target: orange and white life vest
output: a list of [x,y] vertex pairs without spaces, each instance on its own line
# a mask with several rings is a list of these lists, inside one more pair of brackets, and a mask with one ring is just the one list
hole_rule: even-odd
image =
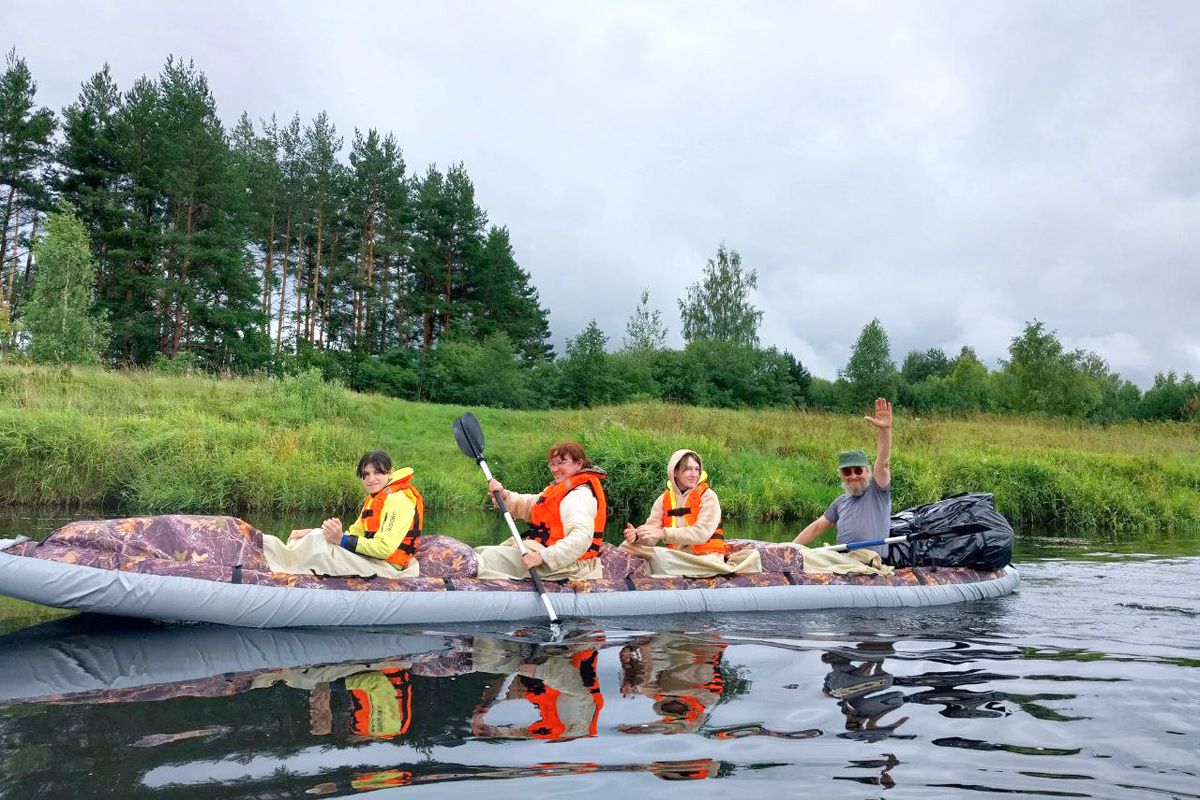
[[530,511],[530,527],[522,534],[523,538],[530,539],[548,547],[560,541],[565,535],[560,512],[561,503],[568,493],[580,487],[587,486],[597,499],[597,511],[594,520],[592,542],[588,549],[578,560],[584,560],[596,557],[603,542],[604,529],[607,518],[606,498],[601,482],[605,477],[603,473],[586,470],[582,470],[564,481],[555,483],[544,489]]
[[[706,482],[701,482],[684,496],[681,506],[675,507],[675,495],[670,487],[662,495],[662,506],[663,510],[662,523],[663,528],[694,526],[699,518],[702,494],[710,488]],[[719,521],[717,529],[707,541],[691,546],[693,552],[700,555],[709,554],[726,555],[726,548],[723,529]],[[677,549],[677,545],[671,544],[668,548]]]
[[712,697],[714,701],[719,700],[724,690],[724,680],[720,670],[720,666],[726,645],[721,644],[711,654],[697,653],[693,656],[693,663],[700,665],[706,664],[711,667],[711,678],[703,684],[692,687],[696,694],[689,694],[682,692],[669,695],[660,693],[652,697],[656,708],[662,713],[660,704],[667,700],[673,700],[680,703],[684,708],[682,716],[675,714],[663,714],[667,720],[679,719],[691,727],[708,713],[708,707],[697,695],[704,695]]
[[[528,727],[530,735],[535,738],[552,740],[561,738],[568,728],[558,713],[558,699],[561,692],[547,685],[542,680],[531,678],[523,678],[527,687],[525,698],[536,706],[540,719]],[[604,703],[596,668],[597,650],[589,649],[573,656],[570,662],[579,670],[582,683],[590,693],[594,708],[587,735],[596,736],[598,717]]]
[[365,500],[359,519],[363,526],[365,538],[373,538],[380,528],[384,506],[388,497],[397,492],[403,493],[415,506],[413,521],[408,531],[397,548],[386,560],[399,568],[404,568],[416,553],[423,526],[424,516],[423,498],[417,489],[410,484],[411,473],[394,481]]

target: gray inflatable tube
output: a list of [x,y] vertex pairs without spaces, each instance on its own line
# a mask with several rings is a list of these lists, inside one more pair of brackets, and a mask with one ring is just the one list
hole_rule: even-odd
[[41,701],[51,697],[56,702],[77,695],[199,680],[215,676],[343,663],[351,653],[357,663],[391,660],[447,651],[454,644],[447,635],[402,633],[387,629],[330,629],[262,630],[206,626],[78,632],[55,623],[0,638],[0,708],[16,703]]
[[[533,592],[432,592],[342,591],[224,583],[188,578],[114,571],[0,553],[0,594],[49,606],[85,612],[160,620],[205,622],[255,628],[303,626],[362,626],[523,620],[541,617],[545,611]],[[1008,566],[999,578],[973,583],[921,586],[808,585],[573,594],[556,592],[549,597],[559,615],[582,617],[632,616],[714,612],[741,612],[883,607],[919,607],[966,602],[996,597],[1012,592],[1021,581],[1015,568]],[[0,541],[0,551],[16,542]]]

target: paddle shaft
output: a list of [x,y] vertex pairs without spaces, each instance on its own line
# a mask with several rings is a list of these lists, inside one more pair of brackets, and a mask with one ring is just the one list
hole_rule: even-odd
[[[505,503],[501,491],[496,491],[491,494],[502,513],[511,534],[517,545],[522,557],[528,552],[518,531],[514,520]],[[529,574],[533,582],[535,590],[539,595],[545,607],[551,622],[557,622],[558,618],[556,614],[535,568],[529,570]],[[481,456],[478,461],[487,481],[493,480],[493,476],[485,460]]]
[[812,549],[819,550],[825,550],[837,552],[844,552],[887,544],[909,541],[909,535],[900,535],[878,540],[866,541],[822,546]]
[[882,539],[824,546],[813,549],[843,552],[888,544],[898,543],[950,535],[960,535],[987,531],[987,527],[976,523],[969,523],[937,532],[917,532],[889,537]]

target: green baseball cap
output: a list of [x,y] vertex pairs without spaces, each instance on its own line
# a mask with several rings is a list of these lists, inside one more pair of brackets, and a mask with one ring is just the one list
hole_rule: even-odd
[[838,458],[838,469],[849,467],[869,467],[868,455],[862,450],[857,449],[840,452]]

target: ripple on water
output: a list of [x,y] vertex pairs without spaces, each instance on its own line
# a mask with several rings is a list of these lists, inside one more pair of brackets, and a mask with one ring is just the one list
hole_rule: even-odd
[[1023,585],[1013,596],[967,606],[735,616],[574,621],[567,639],[556,642],[543,627],[462,626],[452,630],[244,631],[196,626],[124,626],[73,620],[11,634],[0,640],[0,793],[11,798],[109,796],[116,785],[139,797],[320,797],[434,783],[445,796],[672,791],[702,797],[803,791],[813,796],[946,797],[1019,794],[1072,797],[1197,797],[1200,703],[1199,558],[1035,561],[1022,567]]

